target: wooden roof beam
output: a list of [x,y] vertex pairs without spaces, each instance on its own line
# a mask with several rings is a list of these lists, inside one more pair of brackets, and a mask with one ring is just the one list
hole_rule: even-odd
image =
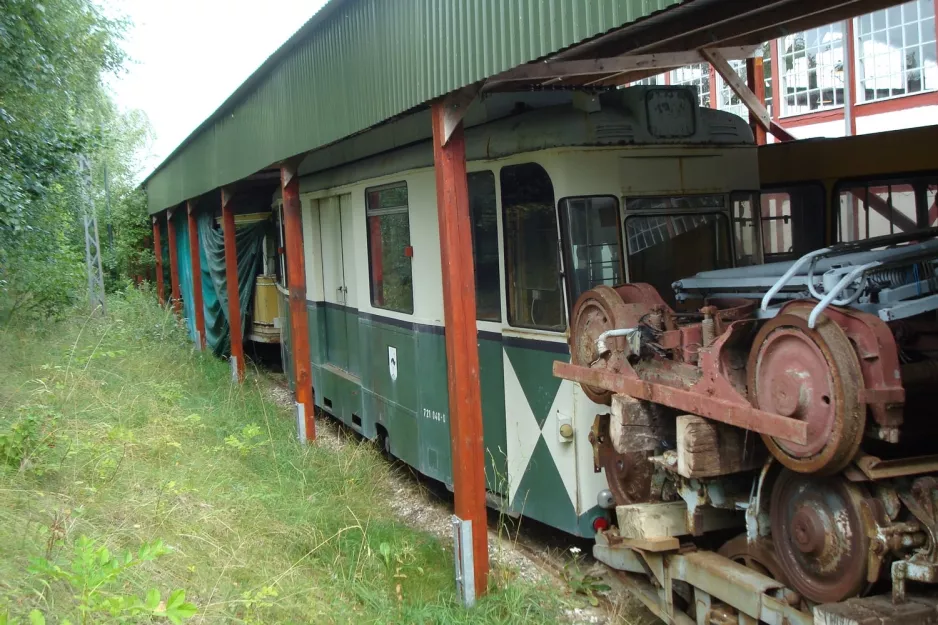
[[[626,55],[609,58],[566,61],[552,61],[523,65],[494,76],[486,82],[483,91],[488,91],[497,86],[510,82],[538,83],[553,79],[565,79],[606,74],[614,75],[629,72],[653,70],[664,70],[685,65],[700,62],[700,54],[696,51],[686,51],[637,55]],[[755,54],[755,47],[740,47],[720,49],[723,58],[736,59],[746,59]]]
[[700,49],[700,56],[711,64],[750,112],[757,124],[772,134],[781,141],[790,141],[796,138],[772,119],[765,107],[731,66],[726,58],[718,50]]

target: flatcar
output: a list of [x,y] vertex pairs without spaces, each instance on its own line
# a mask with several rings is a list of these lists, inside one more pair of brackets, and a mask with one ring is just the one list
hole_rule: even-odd
[[[642,281],[665,289],[672,281],[700,270],[726,268],[751,261],[757,242],[751,214],[759,184],[757,152],[749,126],[737,115],[699,107],[693,90],[683,87],[632,87],[598,95],[566,92],[492,94],[467,115],[466,147],[476,284],[477,320],[488,499],[491,506],[530,518],[578,536],[590,537],[612,521],[615,497],[609,486],[626,479],[630,468],[616,461],[600,467],[591,442],[593,420],[600,407],[575,383],[553,376],[553,361],[570,359],[569,334],[571,310],[581,294],[596,286]],[[334,167],[322,160],[299,165],[312,373],[317,407],[351,427],[424,475],[452,484],[440,252],[432,146],[429,139]],[[287,292],[280,284],[283,363],[291,363]],[[672,241],[682,253],[659,244]]]
[[[601,465],[620,462],[630,470],[609,485],[616,499],[616,527],[598,533],[594,554],[613,568],[650,609],[668,623],[876,623],[880,625],[935,621],[938,566],[938,446],[934,433],[934,391],[938,378],[938,210],[938,163],[932,149],[937,129],[922,128],[875,136],[798,142],[760,148],[763,190],[736,223],[740,232],[750,225],[757,243],[736,267],[695,272],[664,287],[636,282],[594,287],[579,298],[571,323],[572,362],[555,362],[558,378],[579,382],[586,395],[607,406],[596,411],[593,439]],[[684,254],[675,241],[663,240],[661,253]]]

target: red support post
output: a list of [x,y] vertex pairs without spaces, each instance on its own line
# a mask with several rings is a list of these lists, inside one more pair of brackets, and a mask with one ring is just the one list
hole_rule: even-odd
[[177,314],[182,314],[182,301],[180,291],[180,286],[178,268],[178,260],[175,225],[172,220],[173,211],[171,209],[167,211],[167,229],[170,264],[171,292],[171,301],[173,308]]
[[205,330],[205,320],[201,270],[200,247],[195,202],[189,199],[186,203],[188,224],[188,231],[192,273],[194,318],[197,335],[197,346],[200,351],[206,347]]
[[160,306],[165,305],[163,266],[159,220],[157,216],[153,216],[152,218],[154,249],[156,264],[156,286],[158,299]]
[[843,74],[846,82],[844,89],[847,97],[844,103],[844,109],[846,122],[845,133],[849,136],[856,136],[857,130],[856,116],[855,114],[857,101],[856,86],[862,82],[857,79],[857,66],[856,39],[854,21],[851,17],[846,22],[845,33],[846,45],[844,49],[844,70]]
[[[747,80],[748,86],[758,100],[764,107],[766,102],[765,85],[764,66],[762,57],[757,56],[746,60]],[[756,116],[750,113],[750,124],[752,128],[757,145],[765,145],[767,141],[767,135],[766,131],[758,122]]]
[[451,443],[455,502],[455,514],[461,519],[471,521],[475,590],[479,597],[486,592],[489,567],[487,544],[487,519],[485,495],[484,450],[477,336],[474,267],[463,127],[460,121],[447,142],[445,136],[446,105],[442,100],[432,104],[432,119],[441,255]]
[[771,114],[771,120],[774,124],[778,124],[783,108],[783,97],[781,67],[779,56],[779,38],[771,41],[769,46],[772,87],[772,96],[773,108]]
[[230,333],[231,356],[235,361],[236,372],[238,383],[243,382],[245,369],[243,345],[243,332],[240,311],[240,299],[238,278],[234,212],[231,190],[222,187],[221,192],[222,224],[223,229],[228,303],[228,314]]
[[307,441],[313,441],[316,437],[314,415],[314,400],[311,375],[311,365],[306,297],[305,261],[302,232],[301,207],[299,195],[299,180],[295,164],[282,163],[281,168],[282,198],[282,211],[284,222],[285,246],[293,352],[296,402],[300,405]]

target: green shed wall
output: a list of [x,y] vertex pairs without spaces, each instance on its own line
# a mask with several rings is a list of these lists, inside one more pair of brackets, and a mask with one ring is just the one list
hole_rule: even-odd
[[332,0],[259,69],[243,86],[145,181],[151,214],[247,176],[274,163],[333,142],[366,129],[442,95],[682,2],[678,0]]

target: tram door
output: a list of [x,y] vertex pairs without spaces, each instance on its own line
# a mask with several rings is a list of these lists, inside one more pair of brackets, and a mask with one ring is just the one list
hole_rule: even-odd
[[358,334],[357,298],[354,282],[355,276],[353,230],[353,217],[350,194],[321,199],[319,203],[325,308],[324,312],[326,335],[326,363],[355,375],[359,375],[358,356]]

